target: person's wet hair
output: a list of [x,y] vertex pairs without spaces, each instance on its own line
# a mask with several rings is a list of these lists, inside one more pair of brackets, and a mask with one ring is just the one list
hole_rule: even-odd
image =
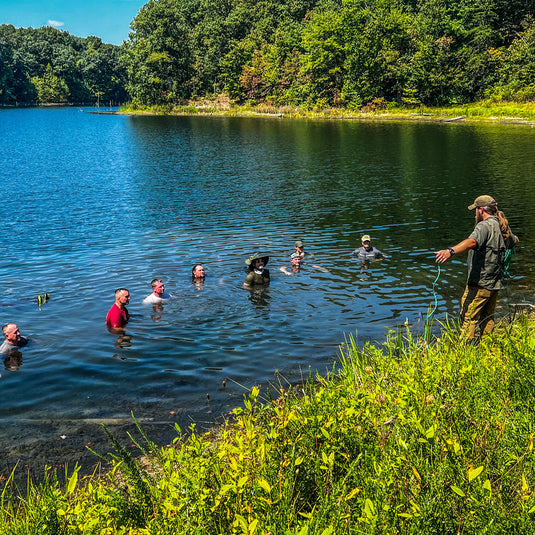
[[201,277],[195,277],[195,271],[198,267],[202,267],[204,270],[204,265],[200,263],[196,263],[192,268],[192,279],[199,278]]
[[115,293],[116,297],[119,293],[125,292],[129,292],[129,290],[125,288],[117,288],[114,293]]

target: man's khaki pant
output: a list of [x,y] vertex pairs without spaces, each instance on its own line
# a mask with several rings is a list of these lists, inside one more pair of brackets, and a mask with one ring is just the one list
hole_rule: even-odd
[[468,340],[475,338],[478,327],[480,336],[490,333],[495,328],[494,313],[498,294],[498,290],[489,290],[476,286],[467,286],[463,295],[461,303],[461,308],[462,336]]

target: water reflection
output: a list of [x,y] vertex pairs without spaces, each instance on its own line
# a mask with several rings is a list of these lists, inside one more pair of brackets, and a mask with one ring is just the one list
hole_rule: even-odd
[[[13,249],[0,243],[0,307],[39,339],[39,347],[25,349],[20,373],[2,374],[1,422],[14,424],[19,442],[32,438],[33,428],[20,423],[29,416],[46,421],[110,418],[129,418],[131,413],[163,422],[160,433],[169,440],[176,419],[170,419],[170,407],[185,420],[206,420],[206,394],[210,392],[210,413],[225,412],[242,398],[244,387],[270,381],[277,369],[290,380],[301,377],[301,368],[323,371],[337,359],[338,347],[348,334],[382,340],[387,330],[407,321],[418,329],[434,297],[431,287],[438,273],[432,252],[445,243],[459,242],[474,225],[467,207],[480,192],[494,195],[522,242],[502,306],[532,299],[533,258],[524,252],[534,247],[534,222],[524,207],[535,201],[535,131],[527,128],[457,125],[255,120],[238,118],[97,116],[66,109],[0,110],[0,122],[10,134],[3,141],[2,181],[6,235],[24,235],[24,248]],[[456,258],[439,274],[437,320],[456,313],[466,276],[465,258]],[[110,305],[110,288],[129,287],[132,297],[127,332],[109,337],[103,320]],[[244,290],[243,259],[259,248],[270,253],[271,280],[269,288]],[[390,259],[367,265],[349,256],[364,234],[369,234]],[[155,308],[141,304],[152,274],[159,274],[173,298]],[[289,276],[278,269],[290,265],[288,257],[297,237],[307,245],[305,262]],[[207,279],[192,281],[192,265],[203,260]],[[30,297],[47,291],[54,297],[40,310]],[[7,430],[2,441],[6,452],[10,438]],[[13,288],[26,298],[14,299]],[[7,192],[16,188],[17,199]]]
[[6,370],[11,371],[15,371],[19,370],[20,366],[21,366],[23,361],[21,352],[15,349],[14,349],[7,352],[4,359],[4,366]]

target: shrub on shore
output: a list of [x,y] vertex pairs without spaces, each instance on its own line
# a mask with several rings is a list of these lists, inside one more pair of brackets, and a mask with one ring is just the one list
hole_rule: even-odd
[[30,490],[23,500],[4,489],[0,513],[0,533],[97,533],[101,534],[228,533],[314,534],[369,533],[531,533],[535,506],[534,419],[531,411],[535,396],[535,322],[523,318],[496,331],[476,346],[458,342],[458,332],[446,326],[439,339],[429,343],[406,332],[390,333],[383,345],[364,344],[361,348],[351,339],[341,347],[341,364],[325,377],[311,377],[303,386],[282,388],[274,397],[262,399],[256,386],[217,433],[198,434],[193,427],[189,436],[178,436],[174,447],[158,448],[147,439],[145,463],[133,459],[118,443],[114,467],[104,479],[88,478],[78,482],[76,469],[64,490],[52,482]]

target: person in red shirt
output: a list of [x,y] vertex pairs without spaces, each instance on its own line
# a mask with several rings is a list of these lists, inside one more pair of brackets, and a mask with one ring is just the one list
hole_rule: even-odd
[[111,307],[106,317],[106,325],[111,332],[124,332],[124,329],[129,320],[130,316],[126,306],[129,302],[130,298],[129,290],[125,288],[120,288],[115,291],[115,302]]

